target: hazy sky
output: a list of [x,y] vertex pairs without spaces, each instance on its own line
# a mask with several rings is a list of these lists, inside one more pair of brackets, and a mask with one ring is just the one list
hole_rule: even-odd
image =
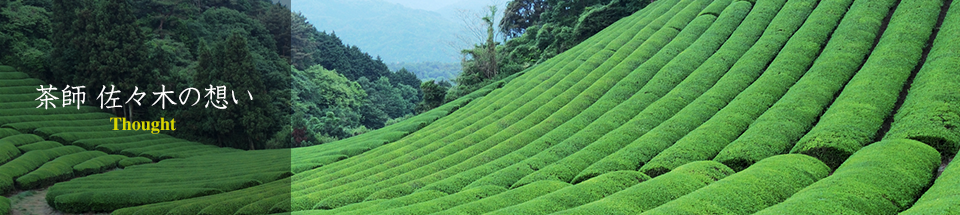
[[[504,5],[509,0],[383,0],[387,2],[400,4],[409,8],[433,11],[443,13],[448,12],[445,10],[467,9],[471,10],[478,9],[482,10],[487,5]],[[505,6],[499,6],[501,10]]]
[[[409,8],[426,10],[431,11],[436,11],[444,7],[452,4],[457,3],[457,0],[384,0],[392,3],[397,3],[405,6]],[[476,0],[464,0],[467,1],[478,1]]]
[[446,62],[458,62],[461,56],[460,49],[472,48],[474,44],[483,42],[486,32],[482,24],[481,17],[489,13],[487,5],[498,5],[498,19],[501,15],[508,0],[318,0],[293,0],[293,10],[302,12],[309,22],[323,32],[336,32],[337,36],[346,44],[358,46],[361,50],[375,56],[380,56],[386,62],[425,62],[429,61]]

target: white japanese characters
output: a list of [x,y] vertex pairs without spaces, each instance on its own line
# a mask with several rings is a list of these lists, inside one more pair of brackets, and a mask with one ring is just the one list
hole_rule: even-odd
[[[226,109],[229,104],[229,100],[227,100],[227,86],[210,86],[204,89],[206,93],[201,97],[201,92],[196,88],[190,87],[183,90],[178,94],[167,90],[165,85],[161,85],[161,91],[152,93],[157,99],[150,105],[153,106],[160,102],[161,109],[165,109],[168,103],[171,105],[187,105],[194,94],[196,98],[190,106],[194,106],[198,104],[202,98],[206,99],[205,108],[212,106],[218,109]],[[121,108],[124,104],[128,104],[132,101],[138,106],[142,106],[140,101],[146,96],[146,92],[140,92],[139,87],[135,87],[132,94],[121,104],[117,104],[121,97],[121,91],[117,89],[114,85],[110,85],[108,92],[106,85],[102,85],[100,92],[96,98],[101,109]],[[86,86],[72,86],[68,85],[62,90],[62,101],[61,106],[64,107],[75,104],[79,110],[81,104],[86,104],[86,94],[83,90]],[[49,93],[58,89],[49,84],[46,88],[42,85],[36,90],[42,93],[36,100],[42,102],[37,108],[44,107],[44,109],[53,108],[57,108],[55,101],[61,99]],[[230,90],[230,97],[234,104],[239,104],[234,91]],[[249,99],[253,100],[252,94],[247,90]],[[175,101],[171,96],[177,97]]]

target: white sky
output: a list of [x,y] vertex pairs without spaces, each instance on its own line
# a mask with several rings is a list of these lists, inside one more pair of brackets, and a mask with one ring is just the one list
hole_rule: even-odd
[[436,11],[446,6],[451,5],[458,2],[456,0],[384,0],[392,3],[397,3],[413,9],[419,9],[431,11]]

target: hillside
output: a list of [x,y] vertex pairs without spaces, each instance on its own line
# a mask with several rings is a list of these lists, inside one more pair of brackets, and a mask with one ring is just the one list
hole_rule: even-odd
[[292,1],[292,11],[301,12],[318,30],[330,33],[334,33],[348,44],[356,46],[374,56],[379,56],[385,63],[406,62],[459,62],[458,51],[448,46],[447,42],[456,41],[455,34],[459,28],[456,22],[435,12],[408,8],[401,5],[378,0],[363,0],[359,1],[347,0],[333,0],[329,1]]
[[[263,214],[293,212],[297,214],[885,214],[960,214],[960,162],[949,162],[960,149],[960,11],[960,0],[900,0],[658,0],[557,56],[430,111],[381,129],[327,144],[284,150],[243,151],[218,149],[140,132],[102,132],[85,120],[105,121],[95,107],[45,110],[36,109],[34,86],[46,83],[8,67],[0,67],[0,156],[0,190],[25,189],[52,184],[45,197],[51,207],[67,213],[108,212],[115,214]],[[110,165],[121,165],[124,169],[91,175],[84,171],[101,172]],[[0,197],[1,213],[8,201]],[[197,147],[195,152],[176,147]]]

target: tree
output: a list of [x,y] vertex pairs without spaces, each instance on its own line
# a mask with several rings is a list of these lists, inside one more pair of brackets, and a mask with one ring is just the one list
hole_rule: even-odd
[[89,36],[96,36],[94,52],[90,54],[92,62],[87,73],[76,77],[77,83],[82,83],[88,86],[95,86],[97,82],[104,84],[116,84],[120,90],[132,92],[133,88],[139,84],[144,83],[152,76],[147,59],[147,49],[145,45],[145,37],[136,23],[137,19],[132,12],[132,8],[126,0],[107,0],[98,8],[95,34]]
[[291,13],[290,19],[291,23],[290,53],[291,63],[294,67],[296,69],[302,70],[308,68],[309,66],[318,64],[317,57],[317,53],[319,46],[319,42],[317,39],[319,33],[314,26],[306,22],[306,18],[299,12],[297,13]]
[[191,6],[193,0],[128,0],[133,3],[134,9],[134,15],[141,18],[141,23],[146,26],[152,27],[152,33],[155,38],[165,39],[169,36],[176,36],[181,35],[191,30],[185,26],[201,12],[200,8]]
[[494,40],[497,31],[494,30],[493,20],[496,15],[497,10],[496,6],[489,6],[490,14],[482,18],[487,28],[487,37],[484,43],[476,45],[474,49],[463,50],[463,53],[469,55],[472,59],[464,61],[473,61],[471,62],[463,62],[463,65],[476,67],[476,70],[466,70],[463,72],[481,72],[484,79],[488,79],[492,78],[498,74],[497,56],[496,49],[497,44]]
[[261,19],[267,29],[276,41],[277,54],[289,61],[291,58],[291,41],[292,33],[291,35],[292,22],[290,9],[278,3],[272,5],[263,16]]
[[47,78],[51,75],[46,71],[49,67],[48,55],[51,45],[48,36],[52,30],[49,18],[52,14],[42,7],[33,6],[21,1],[7,3],[0,3],[0,6],[7,5],[4,7],[0,7],[0,64],[17,67],[21,71],[32,73],[42,78]]
[[508,4],[504,12],[504,16],[499,24],[500,30],[506,37],[511,38],[517,37],[523,34],[528,27],[539,24],[540,16],[544,11],[548,9],[548,5],[545,0],[514,0]]
[[[218,109],[216,104],[203,107],[204,116],[210,132],[215,132],[218,145],[239,148],[257,149],[259,144],[264,142],[274,134],[272,128],[283,118],[277,119],[271,118],[268,114],[271,101],[263,81],[263,77],[255,68],[254,59],[248,47],[247,38],[235,31],[227,40],[219,43],[214,50],[207,50],[203,44],[200,51],[200,59],[196,80],[204,89],[224,86],[229,94],[224,102],[219,105],[225,109]],[[212,103],[216,102],[216,97],[206,99]],[[203,89],[204,96],[210,93]],[[237,103],[232,103],[233,99],[237,99]]]
[[389,78],[392,83],[402,85],[413,87],[419,86],[421,84],[421,80],[413,73],[409,71],[405,68],[401,68],[401,69],[397,71],[390,74]]
[[[293,121],[294,127],[292,128],[293,136],[301,141],[294,140],[297,146],[320,144],[319,140],[325,138],[315,138],[314,133],[318,136],[338,139],[349,137],[349,130],[360,126],[362,117],[358,111],[364,103],[367,95],[359,83],[349,80],[337,72],[325,69],[321,66],[316,65],[302,71],[293,68]],[[295,132],[303,132],[312,134],[307,136]]]
[[647,1],[621,0],[614,0],[605,5],[584,11],[579,17],[574,28],[574,39],[573,43],[575,44],[585,40],[618,20],[631,14],[641,9],[650,3]]
[[82,67],[82,63],[89,60],[89,56],[81,53],[88,53],[92,51],[93,46],[91,38],[88,32],[88,24],[91,30],[95,29],[93,21],[93,15],[90,1],[72,0],[54,0],[51,20],[52,28],[51,37],[52,49],[50,56],[52,63],[51,70],[51,76],[54,80],[54,83],[60,85],[73,81],[75,75]]
[[[136,86],[146,84],[148,80],[156,80],[148,58],[148,50],[145,44],[146,38],[138,25],[130,4],[125,0],[115,0],[93,1],[87,0],[77,1],[55,0],[52,5],[55,14],[52,18],[53,31],[52,76],[58,80],[52,81],[58,84],[68,83],[73,86],[86,86],[89,90],[116,85],[121,92],[132,92]],[[123,115],[130,118],[132,105],[124,105]],[[115,112],[122,109],[113,109]]]
[[[386,113],[388,118],[396,118],[413,113],[415,103],[411,102],[409,98],[411,94],[416,96],[416,93],[410,92],[404,93],[403,89],[412,90],[412,88],[405,88],[396,86],[386,77],[381,77],[373,81],[369,81],[364,77],[357,81],[364,89],[368,96],[367,98],[374,107]],[[377,126],[366,126],[370,128],[379,128],[383,126],[378,121]],[[403,94],[408,94],[406,99]]]
[[473,49],[465,49],[460,52],[465,55],[461,63],[463,70],[459,76],[455,80],[458,84],[451,92],[449,99],[454,99],[472,92],[479,88],[483,84],[488,83],[498,77],[500,68],[497,50],[498,43],[494,39],[499,31],[495,30],[493,21],[496,15],[497,10],[496,6],[488,6],[490,14],[481,18],[486,28],[486,40],[479,44],[475,44]]
[[418,104],[417,108],[417,112],[421,113],[432,109],[438,107],[444,103],[444,98],[449,88],[449,83],[442,81],[439,84],[432,80],[423,82],[420,87],[423,91],[423,97],[421,103]]

